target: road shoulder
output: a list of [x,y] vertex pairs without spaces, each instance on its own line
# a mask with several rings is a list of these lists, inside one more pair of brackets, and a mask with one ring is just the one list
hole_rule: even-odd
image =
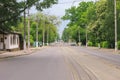
[[29,49],[25,50],[22,50],[9,52],[5,52],[1,54],[0,55],[0,59],[3,59],[16,57],[20,56],[29,55],[36,52],[36,51],[46,48],[44,47],[39,47],[37,48],[31,48],[28,50]]

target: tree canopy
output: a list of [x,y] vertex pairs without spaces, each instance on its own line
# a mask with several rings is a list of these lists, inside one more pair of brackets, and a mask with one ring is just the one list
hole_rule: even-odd
[[[47,15],[40,13],[36,13],[38,14],[34,14],[30,16],[30,44],[33,45],[33,44],[36,40],[36,36],[37,26],[38,24],[38,40],[39,42],[43,42],[43,30],[44,32],[45,43],[47,43],[48,40],[48,43],[54,42],[58,36],[58,32],[57,28],[58,26],[61,22],[59,18],[53,15]],[[15,31],[21,32],[22,34],[23,35],[24,35],[24,31],[23,30],[24,26],[23,21],[23,17],[22,20],[19,22],[18,23],[16,27],[14,26],[12,26],[12,30]],[[28,30],[26,28],[26,34]],[[26,21],[27,23],[28,19],[28,17]]]
[[[11,27],[10,26],[14,24],[14,26],[16,22],[14,21],[18,20],[19,16],[20,18],[21,13],[22,13],[27,9],[32,7],[33,5],[36,6],[37,11],[38,10],[43,10],[44,8],[48,8],[49,7],[53,4],[56,4],[57,2],[57,0],[8,0],[10,1],[6,0],[1,0],[0,3],[0,23],[1,29],[5,29],[3,28],[7,29]],[[6,27],[8,28],[5,28]]]
[[[73,34],[77,37],[77,39],[74,37],[71,38],[74,39],[77,43],[78,41],[78,36],[79,35],[75,34],[77,28],[77,30],[79,29],[80,31],[80,35],[82,44],[85,44],[86,40],[85,35],[86,37],[86,31],[88,35],[88,42],[92,42],[92,46],[97,46],[98,43],[102,44],[100,45],[102,46],[104,42],[107,42],[108,46],[106,47],[112,48],[116,45],[114,45],[115,39],[114,40],[115,36],[115,29],[114,24],[115,26],[114,17],[114,0],[100,0],[96,2],[83,2],[79,3],[79,6],[75,7],[71,7],[71,8],[66,10],[66,14],[61,18],[64,20],[68,20],[70,21],[67,26],[69,27],[67,28],[65,28],[63,35],[63,41],[65,37],[68,37],[65,34],[69,32],[70,29],[72,31],[70,35],[74,35]],[[117,31],[118,35],[118,40],[120,40],[120,30],[119,32],[120,26],[120,0],[117,0],[117,8],[116,6],[117,12],[117,23],[118,33]],[[75,26],[74,27],[75,28],[76,25],[77,26],[75,30],[71,27]],[[80,28],[78,28],[79,26]]]

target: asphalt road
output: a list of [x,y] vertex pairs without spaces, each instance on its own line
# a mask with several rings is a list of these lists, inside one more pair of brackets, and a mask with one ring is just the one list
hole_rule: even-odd
[[117,66],[120,67],[120,54],[117,53],[116,55],[116,52],[113,50],[106,50],[106,52],[103,48],[103,50],[99,49],[94,48],[96,49],[92,49],[84,47],[72,47],[72,49],[74,49],[79,52],[82,52],[87,54],[91,54],[93,56],[99,57],[101,60],[101,58],[104,59]]
[[1,60],[0,61],[0,80],[120,80],[120,70],[119,66],[120,62],[120,57],[119,55],[111,54],[94,50],[84,48],[76,47],[61,47],[57,46],[59,47],[49,47],[42,50],[36,52],[30,55],[23,56],[19,57],[12,58]]

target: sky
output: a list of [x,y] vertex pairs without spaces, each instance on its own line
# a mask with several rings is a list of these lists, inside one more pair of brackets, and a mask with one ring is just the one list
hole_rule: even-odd
[[[47,13],[48,14],[49,12],[49,15],[54,15],[58,17],[61,17],[65,15],[65,9],[67,9],[71,7],[72,6],[78,6],[81,1],[96,1],[94,0],[58,0],[58,4],[52,5],[53,6],[49,8],[44,10],[43,13]],[[68,21],[60,21],[62,22],[59,27],[58,30],[61,37],[63,31],[65,27],[68,27],[66,26],[68,23]],[[31,15],[32,13],[36,13],[37,12],[35,8],[33,6],[30,11]]]

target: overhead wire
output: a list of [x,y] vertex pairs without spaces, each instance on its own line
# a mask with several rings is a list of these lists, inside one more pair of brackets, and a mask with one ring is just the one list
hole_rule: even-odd
[[67,2],[61,2],[56,4],[71,4],[77,2],[81,2],[83,0],[73,0],[75,1]]

